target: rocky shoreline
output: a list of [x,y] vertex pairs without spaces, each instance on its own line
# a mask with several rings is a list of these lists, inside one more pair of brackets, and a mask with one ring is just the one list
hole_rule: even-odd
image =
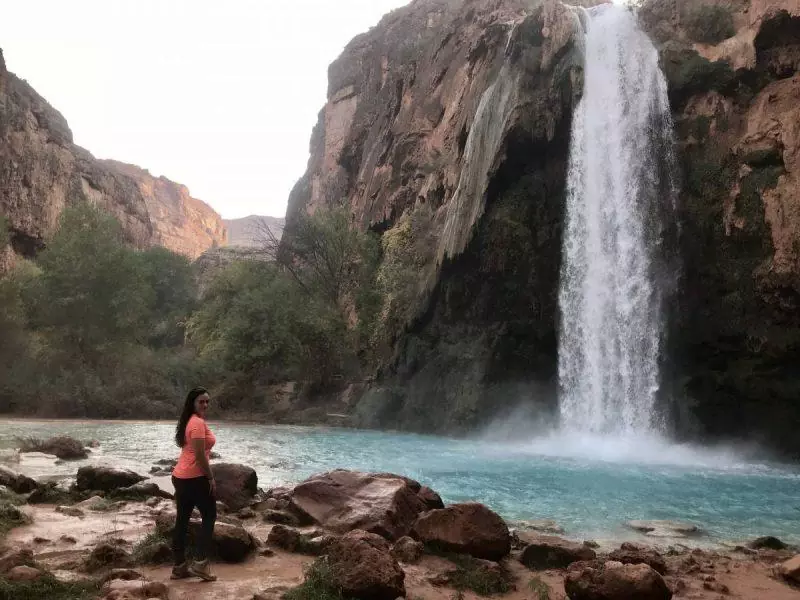
[[[218,582],[169,581],[170,550],[168,541],[175,518],[170,494],[144,476],[127,470],[101,466],[81,466],[71,486],[39,481],[0,466],[0,515],[3,519],[0,540],[0,597],[101,598],[108,600],[163,598],[304,599],[336,597],[369,600],[470,598],[493,596],[512,599],[631,600],[747,598],[781,600],[800,596],[800,554],[776,538],[760,538],[742,546],[712,550],[677,544],[667,547],[626,542],[610,551],[590,541],[581,543],[560,537],[555,522],[533,522],[526,528],[513,528],[488,507],[478,503],[444,504],[436,491],[402,475],[338,470],[316,475],[294,486],[259,490],[256,472],[243,464],[214,464],[219,487],[219,517],[214,536]],[[661,522],[630,523],[646,531],[677,525]],[[169,469],[169,464],[158,464],[153,469]]]

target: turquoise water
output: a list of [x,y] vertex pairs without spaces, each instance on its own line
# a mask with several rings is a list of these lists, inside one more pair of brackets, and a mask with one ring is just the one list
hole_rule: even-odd
[[[456,440],[426,436],[332,429],[212,423],[222,461],[247,463],[257,470],[262,488],[298,481],[316,472],[339,468],[402,473],[432,487],[448,502],[475,500],[486,504],[510,520],[554,519],[573,538],[615,539],[636,538],[623,524],[632,519],[667,519],[695,523],[709,534],[704,538],[691,540],[692,544],[734,541],[770,534],[800,544],[800,472],[792,467],[739,462],[734,454],[659,444],[583,439],[579,442],[556,437],[515,444],[485,440]],[[31,421],[0,421],[0,447],[11,447],[16,436],[44,437],[64,433],[83,439],[96,438],[102,445],[89,460],[133,468],[146,473],[155,459],[175,457],[178,451],[171,442],[174,425],[170,423]],[[38,466],[34,475],[72,475],[80,463]]]

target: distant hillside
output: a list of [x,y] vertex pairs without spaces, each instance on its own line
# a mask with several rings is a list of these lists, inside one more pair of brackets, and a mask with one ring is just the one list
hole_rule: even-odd
[[261,245],[261,241],[264,235],[264,232],[267,226],[279,240],[284,228],[285,219],[275,217],[251,215],[240,219],[223,220],[228,233],[228,245],[232,247],[253,247]]

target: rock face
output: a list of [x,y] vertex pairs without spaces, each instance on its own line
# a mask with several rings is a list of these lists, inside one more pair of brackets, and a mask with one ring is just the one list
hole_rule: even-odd
[[144,480],[146,478],[132,471],[100,466],[86,466],[80,468],[77,473],[76,485],[78,490],[95,490],[107,492],[132,486]]
[[617,562],[609,561],[600,569],[589,567],[582,569],[576,569],[569,572],[565,581],[565,589],[570,600],[668,600],[672,599],[672,593],[663,579],[657,572],[647,565],[643,564],[633,565],[624,565]]
[[[399,275],[382,312],[385,351],[374,383],[351,407],[356,426],[459,433],[511,413],[523,398],[551,398],[523,404],[539,418],[554,409],[557,361],[558,288],[565,185],[572,110],[582,90],[582,62],[575,44],[580,28],[575,14],[558,1],[420,0],[387,15],[377,27],[354,39],[330,68],[328,99],[312,136],[309,169],[293,191],[287,213],[287,236],[300,211],[312,212],[347,200],[355,225],[382,234],[385,274],[407,273],[409,285]],[[670,298],[663,399],[688,398],[664,407],[678,437],[753,438],[800,457],[800,439],[794,433],[800,417],[800,380],[794,368],[800,343],[800,161],[800,5],[794,0],[667,2],[648,0],[640,12],[642,24],[659,46],[674,115],[682,186],[679,250],[682,267]],[[703,22],[697,7],[716,4],[731,22]],[[696,41],[698,31],[715,32],[726,39]]]
[[13,248],[19,254],[30,256],[43,246],[56,227],[60,214],[67,206],[86,201],[107,210],[121,222],[128,242],[138,247],[160,245],[194,258],[210,247],[225,244],[226,236],[222,220],[210,207],[191,197],[185,187],[163,178],[156,178],[140,168],[111,161],[99,161],[85,150],[73,144],[71,132],[65,119],[23,80],[8,72],[0,53],[0,145],[0,210],[9,220]]
[[414,525],[413,536],[423,543],[432,545],[442,550],[470,555],[477,558],[497,561],[507,555],[511,548],[511,537],[507,526],[500,516],[481,504],[473,503],[451,505],[443,509],[431,511],[420,516]]
[[582,70],[573,39],[580,26],[575,12],[556,0],[468,0],[464,2],[421,0],[392,12],[376,27],[353,40],[330,68],[328,100],[312,136],[309,169],[290,195],[285,236],[299,212],[335,206],[345,197],[357,226],[383,233],[385,268],[394,265],[415,284],[401,288],[383,308],[386,358],[379,379],[354,408],[356,425],[432,431],[465,431],[517,403],[509,381],[523,381],[523,389],[550,387],[556,372],[556,311],[563,195],[572,109]]
[[294,487],[289,496],[292,509],[312,522],[338,533],[344,533],[356,529],[378,534],[390,540],[396,540],[408,534],[419,514],[427,510],[426,503],[416,494],[421,488],[419,483],[398,476],[383,474],[371,474],[349,471],[338,470],[314,476]]
[[709,2],[731,17],[734,35],[716,44],[698,44],[691,39],[692,4],[652,1],[645,4],[641,21],[659,42],[675,119],[683,186],[681,207],[683,268],[670,333],[671,380],[684,384],[670,393],[691,398],[687,406],[676,406],[673,415],[678,433],[708,438],[755,438],[795,456],[800,455],[800,442],[794,434],[800,413],[796,399],[800,389],[800,379],[794,373],[800,336],[800,208],[796,195],[800,180],[800,73],[800,6],[795,0],[751,0],[739,3]]
[[238,248],[256,248],[261,246],[264,241],[264,229],[268,228],[278,241],[281,238],[285,223],[285,219],[275,217],[251,215],[240,219],[227,219],[223,221],[228,234],[228,246]]
[[389,544],[379,535],[357,530],[345,535],[334,543],[328,551],[328,563],[334,584],[342,593],[344,597],[368,600],[394,600],[400,597],[405,597],[405,573],[391,554]]
[[217,485],[217,499],[225,504],[229,510],[237,511],[249,505],[257,491],[258,478],[254,469],[240,464],[221,463],[212,465],[212,469]]

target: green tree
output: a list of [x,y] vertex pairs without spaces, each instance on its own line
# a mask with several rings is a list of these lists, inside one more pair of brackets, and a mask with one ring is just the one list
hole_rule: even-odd
[[161,247],[155,247],[142,252],[138,255],[146,287],[152,291],[153,301],[150,307],[148,343],[154,347],[173,347],[183,345],[185,324],[195,307],[198,293],[196,281],[190,260],[183,256]]
[[38,259],[42,274],[31,298],[35,325],[55,337],[59,346],[75,353],[89,362],[95,361],[107,349],[116,345],[148,339],[147,318],[153,302],[154,291],[148,287],[139,256],[123,244],[121,226],[113,217],[87,204],[64,210],[57,233]]

